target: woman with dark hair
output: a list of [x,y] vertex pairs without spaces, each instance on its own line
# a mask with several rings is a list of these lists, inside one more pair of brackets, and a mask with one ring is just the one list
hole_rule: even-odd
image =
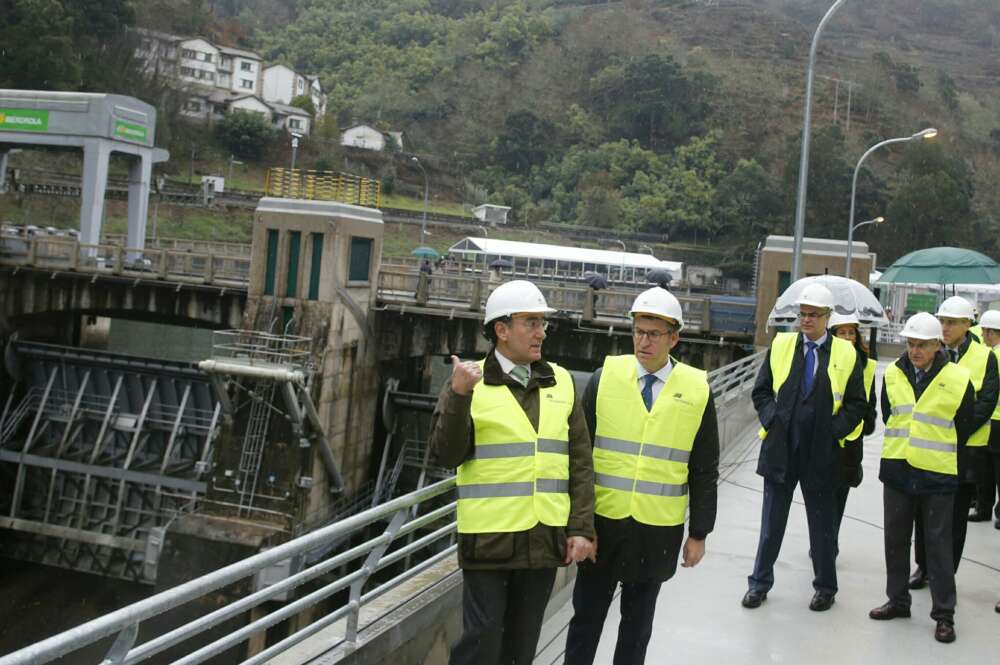
[[877,400],[874,384],[876,361],[870,357],[869,349],[862,336],[859,327],[859,321],[854,314],[841,315],[835,312],[830,317],[829,328],[832,334],[853,344],[859,355],[859,362],[863,367],[864,388],[868,398],[868,407],[863,420],[853,432],[840,442],[841,481],[837,489],[835,531],[838,535],[850,487],[859,487],[862,480],[863,436],[871,434],[875,426]]

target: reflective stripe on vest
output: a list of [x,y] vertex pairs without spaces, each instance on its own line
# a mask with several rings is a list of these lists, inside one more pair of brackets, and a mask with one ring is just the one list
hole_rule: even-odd
[[[865,366],[863,373],[864,386],[866,399],[872,395],[872,388],[875,376],[877,364],[875,360],[869,358]],[[844,447],[846,441],[853,441],[862,436],[864,424],[863,420],[847,438],[839,441],[840,446]]]
[[539,389],[539,420],[537,433],[507,385],[488,385],[480,381],[472,393],[471,414],[475,431],[473,456],[458,468],[457,479],[458,507],[458,529],[460,533],[516,532],[530,529],[540,522],[552,526],[567,526],[570,509],[569,486],[569,420],[575,397],[572,378],[565,369],[549,362],[557,381],[553,387]]
[[705,372],[675,361],[668,377],[650,411],[646,411],[638,386],[637,360],[633,355],[605,357],[596,402],[596,424],[594,441],[595,513],[611,519],[633,518],[642,523],[657,526],[683,525],[688,503],[688,461],[710,394]]
[[[832,413],[837,414],[842,405],[843,395],[857,359],[857,353],[853,345],[845,340],[832,336],[830,352],[830,358],[827,369],[833,398]],[[782,386],[790,374],[799,333],[788,332],[777,334],[771,346],[770,355],[770,367],[772,375],[772,389],[776,399]],[[763,440],[767,434],[766,429],[760,428],[759,437]]]
[[[990,349],[976,341],[971,341],[964,355],[959,359],[958,364],[968,370],[977,398],[982,387],[986,372]],[[966,444],[971,447],[987,446],[990,432],[990,422],[988,421],[970,436]]]
[[881,458],[905,460],[912,467],[948,475],[957,475],[957,434],[954,427],[954,419],[969,384],[969,370],[952,363],[945,364],[916,401],[913,388],[897,361],[887,367],[884,379],[886,392],[891,406],[891,414],[886,426]]

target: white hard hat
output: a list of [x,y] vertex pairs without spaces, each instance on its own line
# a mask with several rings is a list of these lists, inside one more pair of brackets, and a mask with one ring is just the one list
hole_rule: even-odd
[[810,283],[804,287],[795,302],[795,305],[808,305],[832,310],[834,306],[834,299],[830,290],[823,285],[818,283]]
[[630,310],[629,314],[633,316],[637,314],[644,314],[671,319],[676,322],[679,328],[683,328],[683,315],[681,305],[675,296],[665,289],[658,286],[642,292],[635,300]]
[[844,314],[839,314],[835,312],[831,315],[828,325],[831,329],[837,326],[851,324],[860,325],[860,322],[854,313]]
[[539,313],[546,314],[558,311],[549,307],[543,295],[536,285],[526,280],[513,280],[500,285],[488,297],[485,308],[484,324],[499,318],[512,315],[516,313]]
[[900,336],[904,338],[921,339],[919,340],[942,339],[942,327],[940,322],[935,316],[925,312],[920,312],[910,317],[906,322]]
[[965,298],[958,296],[952,296],[942,302],[935,316],[962,319],[960,318],[968,319],[971,323],[975,317],[973,305]]
[[978,324],[985,329],[989,329],[1000,330],[1000,311],[992,309],[983,313]]

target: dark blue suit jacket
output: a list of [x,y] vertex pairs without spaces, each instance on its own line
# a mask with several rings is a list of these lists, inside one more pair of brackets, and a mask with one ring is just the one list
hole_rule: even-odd
[[[833,396],[828,373],[832,335],[828,334],[827,339],[817,350],[818,364],[812,390],[816,413],[812,431],[800,432],[800,440],[794,443],[804,452],[804,468],[798,470],[802,484],[818,489],[832,488],[840,482],[838,440],[850,434],[863,419],[868,402],[864,389],[862,363],[856,362],[845,390],[842,407],[835,417],[832,413]],[[805,364],[802,337],[800,333],[796,342],[790,374],[775,397],[773,392],[769,350],[760,370],[751,396],[761,424],[768,430],[768,435],[763,442],[758,460],[757,473],[772,482],[784,483],[788,477],[792,454],[790,435],[796,410],[800,404],[800,387]]]

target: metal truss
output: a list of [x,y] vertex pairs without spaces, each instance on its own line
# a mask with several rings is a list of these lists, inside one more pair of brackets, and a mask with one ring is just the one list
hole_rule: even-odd
[[146,583],[155,583],[157,561],[166,526],[176,517],[194,509],[205,490],[214,441],[219,432],[221,409],[206,378],[191,364],[149,360],[117,354],[23,342],[12,343],[22,390],[12,392],[0,420],[0,463],[13,471],[13,490],[0,497],[0,553],[15,558]]

